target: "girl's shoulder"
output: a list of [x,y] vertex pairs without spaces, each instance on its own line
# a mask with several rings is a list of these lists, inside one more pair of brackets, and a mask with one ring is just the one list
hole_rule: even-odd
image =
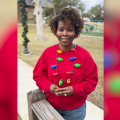
[[56,45],[53,45],[49,47],[47,47],[43,52],[44,54],[48,54],[47,53],[49,54],[52,53],[57,50],[58,44],[54,44]]
[[76,49],[78,53],[79,52],[86,55],[89,54],[90,54],[89,51],[82,47],[78,45],[76,45]]

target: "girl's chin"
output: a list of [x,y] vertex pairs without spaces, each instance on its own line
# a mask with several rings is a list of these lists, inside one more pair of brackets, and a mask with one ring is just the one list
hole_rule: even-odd
[[64,47],[70,47],[71,45],[71,44],[67,42],[68,43],[63,42],[59,43]]

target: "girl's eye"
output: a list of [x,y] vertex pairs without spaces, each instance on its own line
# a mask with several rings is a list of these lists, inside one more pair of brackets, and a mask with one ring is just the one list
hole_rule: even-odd
[[63,29],[59,29],[59,31],[63,31]]
[[68,29],[68,31],[72,31],[72,29]]

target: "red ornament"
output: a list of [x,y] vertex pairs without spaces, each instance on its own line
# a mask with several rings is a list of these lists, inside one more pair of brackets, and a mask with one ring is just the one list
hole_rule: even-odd
[[57,73],[53,73],[52,77],[53,76],[57,76],[59,74]]
[[70,51],[75,52],[75,49],[73,48],[71,48]]
[[72,72],[66,72],[66,74],[70,75],[74,73]]

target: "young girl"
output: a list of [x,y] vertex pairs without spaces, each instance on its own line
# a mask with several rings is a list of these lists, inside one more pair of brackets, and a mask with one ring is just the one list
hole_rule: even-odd
[[51,30],[57,38],[59,42],[59,43],[52,46],[46,49],[41,56],[38,61],[34,69],[33,74],[33,78],[36,82],[37,86],[46,94],[47,100],[59,113],[66,120],[84,120],[86,113],[86,103],[87,95],[91,93],[95,89],[98,82],[98,76],[97,67],[91,56],[88,51],[81,47],[77,45],[73,44],[73,40],[78,37],[81,32],[82,29],[84,24],[81,16],[78,10],[70,7],[68,8],[64,8],[59,15],[50,20],[49,27],[50,25]]

